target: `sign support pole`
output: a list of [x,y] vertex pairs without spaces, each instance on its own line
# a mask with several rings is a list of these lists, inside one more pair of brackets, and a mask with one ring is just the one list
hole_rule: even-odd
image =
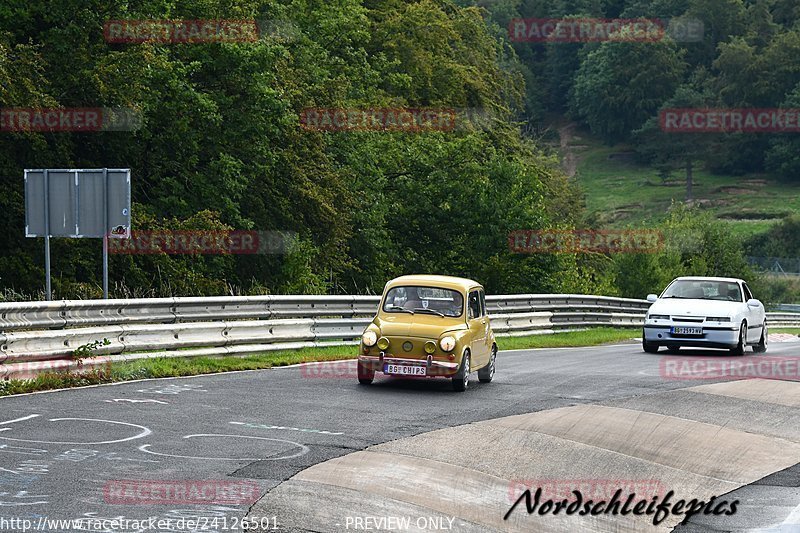
[[49,169],[44,169],[44,201],[45,249],[46,292],[46,300],[52,300],[51,279],[50,245],[50,232],[49,209]]
[[105,230],[103,237],[103,299],[108,299],[108,276],[109,278],[108,259],[109,230],[108,227],[108,192],[109,188],[108,183],[108,169],[103,167],[104,210],[103,213],[103,226]]

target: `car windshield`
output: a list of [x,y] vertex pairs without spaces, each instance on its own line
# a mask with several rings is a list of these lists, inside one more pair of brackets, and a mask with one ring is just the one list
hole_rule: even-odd
[[742,294],[738,283],[734,282],[720,281],[696,280],[678,280],[671,284],[665,291],[661,298],[700,299],[742,302]]
[[462,316],[464,300],[462,294],[454,290],[443,288],[423,286],[397,286],[388,291],[384,300],[383,311],[389,313],[418,313],[439,315],[447,317],[457,317]]

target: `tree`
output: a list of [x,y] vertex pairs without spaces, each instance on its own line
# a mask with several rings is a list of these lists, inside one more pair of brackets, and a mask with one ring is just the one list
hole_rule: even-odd
[[[784,179],[792,181],[800,181],[800,139],[798,139],[796,133],[785,133],[776,135],[772,141],[771,146],[767,154],[766,159],[767,168],[776,173]],[[800,108],[800,84],[798,84],[783,103],[782,107],[796,109]]]
[[669,38],[656,42],[604,42],[586,55],[577,74],[570,103],[570,113],[585,122],[595,134],[600,135],[608,144],[629,138],[632,131],[642,126],[674,92],[680,82],[685,66],[675,45]]
[[682,275],[736,277],[758,282],[757,277],[744,256],[741,240],[731,234],[725,223],[714,219],[710,213],[700,211],[695,207],[674,205],[667,218],[657,229],[664,235],[663,248],[654,254],[621,254],[615,258],[617,269],[616,281],[622,296],[641,298],[648,293],[656,293],[663,289],[670,280]]
[[687,60],[690,65],[709,66],[717,54],[717,49],[719,45],[745,33],[748,20],[746,8],[742,0],[690,0],[685,16],[702,21],[705,29],[705,38],[688,49]]
[[[702,160],[707,157],[713,134],[709,133],[688,133],[664,131],[660,122],[660,115],[649,119],[644,126],[634,133],[634,138],[636,150],[643,159],[655,165],[661,170],[666,172],[682,169],[685,174],[686,191],[685,198],[687,202],[693,200],[693,172],[697,160]],[[712,98],[687,84],[680,87],[672,98],[665,102],[661,109],[662,112],[671,109],[702,108],[709,107]]]

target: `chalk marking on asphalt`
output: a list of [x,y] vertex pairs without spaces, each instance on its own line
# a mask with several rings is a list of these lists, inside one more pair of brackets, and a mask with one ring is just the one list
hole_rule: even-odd
[[273,461],[291,459],[307,454],[309,452],[309,448],[303,444],[288,440],[253,436],[221,434],[196,434],[192,435],[187,435],[182,438],[187,439],[198,437],[221,437],[240,438],[264,440],[286,443],[300,448],[300,451],[294,454],[280,457],[262,458],[240,458],[218,457],[204,457],[166,454],[149,450],[150,444],[141,445],[138,449],[143,452],[155,455],[168,457],[189,459],[206,460],[237,461]]
[[112,403],[120,402],[139,403],[155,403],[159,404],[168,405],[168,402],[152,399],[108,399],[103,402]]
[[[15,419],[2,422],[0,422],[0,425],[5,425],[10,424],[21,421],[27,420],[41,416],[38,414],[32,414],[27,416]],[[11,428],[6,428],[1,430],[0,431],[2,431],[7,430]]]
[[[4,444],[0,444],[0,452],[21,454],[28,455],[43,455],[48,453],[48,450],[33,448],[19,447],[15,446],[11,446]],[[28,450],[26,451],[17,451],[19,450]]]
[[270,429],[294,431],[310,433],[333,435],[342,435],[345,433],[337,432],[333,432],[325,430],[319,430],[304,428],[290,427],[251,423],[231,421],[230,424],[243,426],[258,429]]
[[112,444],[134,440],[145,437],[153,432],[150,429],[144,426],[130,423],[100,419],[76,418],[55,418],[48,420],[52,422],[63,421],[81,421],[100,422],[128,426],[143,429],[140,433],[131,437],[109,441],[89,442],[46,441],[22,439],[0,436],[0,439],[22,442],[36,443],[41,444],[70,444],[77,445]]

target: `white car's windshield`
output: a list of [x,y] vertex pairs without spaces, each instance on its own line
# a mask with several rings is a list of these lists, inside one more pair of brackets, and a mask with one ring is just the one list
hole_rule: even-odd
[[738,283],[734,282],[699,280],[678,280],[671,284],[663,293],[662,298],[699,299],[742,302],[742,294]]
[[389,290],[384,301],[383,308],[384,312],[398,313],[405,312],[411,314],[422,313],[435,314],[447,317],[460,317],[463,312],[463,296],[457,291],[449,289],[423,286],[399,286]]

